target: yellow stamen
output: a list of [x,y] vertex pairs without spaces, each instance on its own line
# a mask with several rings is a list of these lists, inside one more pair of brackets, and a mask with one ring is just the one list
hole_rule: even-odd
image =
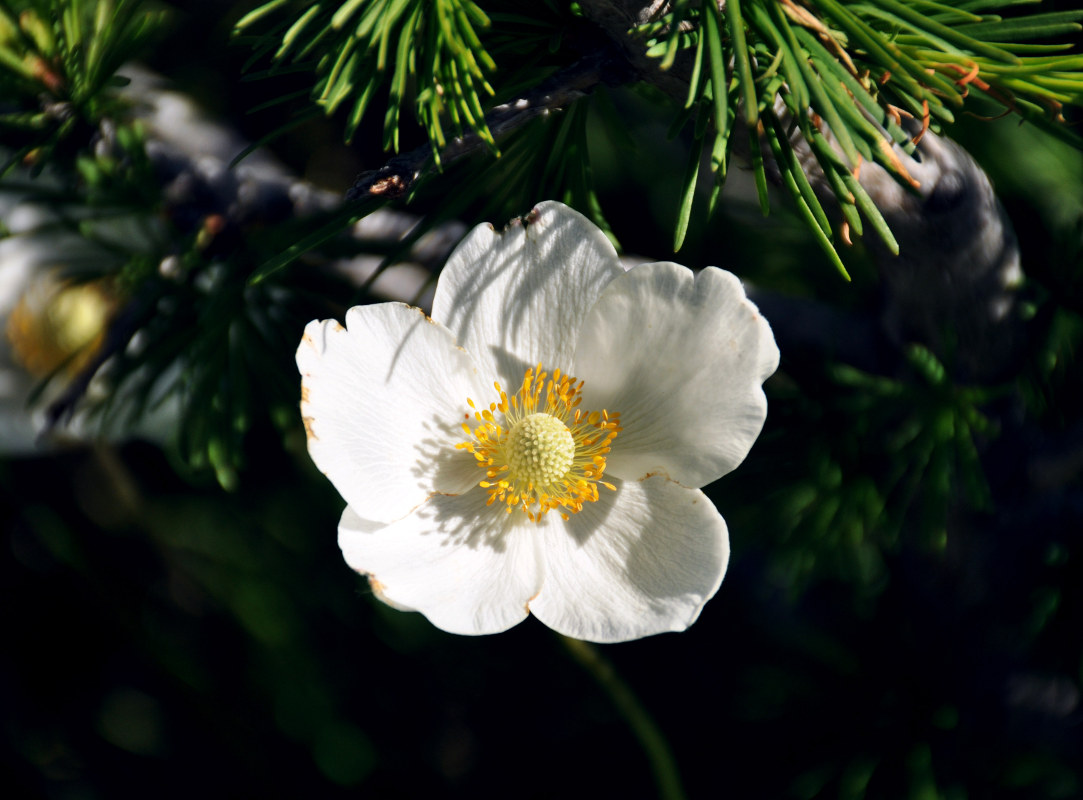
[[[587,412],[579,409],[583,383],[557,369],[551,377],[539,366],[527,370],[518,390],[510,399],[499,383],[493,383],[500,400],[474,416],[478,424],[472,431],[473,439],[455,446],[473,453],[486,476],[478,485],[488,492],[487,506],[500,501],[510,513],[518,507],[531,521],[538,522],[550,510],[558,508],[565,519],[581,510],[585,503],[598,501],[598,483],[613,491],[615,487],[602,479],[612,442],[621,430],[619,413],[606,410]],[[467,399],[471,408],[475,408],[474,401]]]

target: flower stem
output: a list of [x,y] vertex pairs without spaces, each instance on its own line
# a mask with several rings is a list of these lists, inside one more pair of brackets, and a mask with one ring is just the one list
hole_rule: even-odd
[[649,713],[630,688],[618,675],[612,665],[597,648],[588,643],[558,634],[565,647],[575,660],[589,672],[609,697],[619,712],[627,721],[647,756],[662,800],[686,800],[676,763],[669,745]]

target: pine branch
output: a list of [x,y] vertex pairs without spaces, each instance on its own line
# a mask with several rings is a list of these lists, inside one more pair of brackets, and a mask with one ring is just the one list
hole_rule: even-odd
[[[495,107],[485,116],[486,126],[497,140],[538,117],[568,106],[591,92],[598,84],[617,85],[628,82],[633,77],[618,53],[605,44],[513,100]],[[431,145],[426,144],[410,152],[392,158],[381,168],[361,174],[347,192],[347,200],[381,199],[386,200],[401,198],[409,194],[419,182],[437,168]],[[469,133],[452,140],[440,152],[440,167],[446,167],[488,146],[484,138],[477,134]]]
[[[735,153],[747,163],[760,158],[773,182],[782,185],[788,173],[807,176],[808,189],[836,220],[846,245],[853,230],[845,201],[859,185],[889,227],[898,249],[870,241],[888,292],[882,326],[897,347],[914,340],[925,343],[955,368],[958,377],[969,380],[991,380],[1013,367],[1013,359],[1025,343],[1021,322],[1014,315],[1016,289],[1021,280],[1018,243],[985,172],[961,147],[926,130],[918,137],[920,120],[913,120],[908,133],[919,141],[912,154],[895,145],[886,160],[897,166],[893,171],[870,161],[861,162],[854,182],[840,190],[837,179],[824,171],[825,158],[840,157],[841,147],[826,125],[817,151],[798,126],[790,126],[790,111],[779,101],[771,111],[779,122],[779,136],[797,161],[783,166],[778,157],[786,152],[767,148],[760,129],[759,145],[763,152],[750,152],[748,135],[733,137]],[[669,69],[662,70],[660,59],[647,58],[634,30],[652,19],[659,5],[641,0],[583,0],[583,12],[615,39],[639,77],[684,103],[695,68],[680,52]],[[867,363],[876,353],[849,352],[849,359]],[[818,342],[818,346],[832,349],[831,341]],[[911,182],[900,181],[898,175],[907,176]]]
[[[342,195],[307,184],[259,149],[234,168],[228,167],[238,152],[247,150],[247,143],[230,127],[205,118],[188,96],[168,89],[164,80],[131,64],[123,70],[129,86],[122,92],[148,133],[144,153],[159,185],[164,217],[174,221],[182,237],[207,220],[216,220],[214,238],[244,235],[243,226],[273,227],[289,220],[321,217],[342,207]],[[348,295],[352,285],[358,294],[406,301],[421,297],[433,271],[463,232],[463,226],[454,222],[407,246],[401,244],[419,220],[409,215],[378,209],[337,238],[333,255],[325,254],[313,267]],[[134,354],[129,348],[134,335],[145,329],[155,314],[156,302],[164,295],[184,296],[182,306],[194,301],[185,293],[194,276],[184,253],[167,250],[155,274],[144,276],[108,324],[101,344],[93,356],[66,382],[62,392],[44,408],[45,423],[41,438],[67,425],[85,402],[104,373],[114,392],[148,387],[157,372],[139,367],[147,357],[146,350]],[[113,151],[118,146],[115,137],[101,136],[98,149]],[[384,261],[387,253],[399,253],[401,258],[388,270]],[[178,363],[190,355],[190,342],[177,349]],[[63,192],[52,200],[64,204],[79,201]],[[38,203],[50,200],[38,186]],[[152,349],[158,342],[153,336],[143,344]],[[335,313],[332,300],[326,313]],[[137,404],[143,392],[135,389]]]
[[1027,328],[1018,313],[1018,290],[1023,281],[1019,245],[1010,221],[984,171],[963,148],[946,138],[927,133],[912,156],[898,155],[918,185],[915,192],[903,187],[879,165],[866,165],[861,174],[861,184],[881,210],[900,244],[897,257],[874,245],[873,249],[887,293],[882,322],[888,335],[898,346],[914,340],[926,344],[947,363],[958,380],[991,382],[1015,373],[1026,346]]

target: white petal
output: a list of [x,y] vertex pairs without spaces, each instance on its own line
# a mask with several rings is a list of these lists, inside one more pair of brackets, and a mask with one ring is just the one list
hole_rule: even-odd
[[565,521],[551,511],[541,527],[544,538],[545,577],[541,592],[530,604],[530,611],[547,626],[570,637],[597,642],[619,642],[668,631],[682,631],[696,620],[704,604],[717,592],[729,558],[728,531],[723,519],[702,491],[684,488],[657,475],[638,482],[617,482],[617,493],[602,488],[602,497]]
[[631,480],[653,473],[663,474],[685,486],[699,488],[735,468],[746,456],[764,424],[767,408],[761,385],[778,367],[779,353],[769,326],[746,296],[736,276],[716,268],[705,269],[697,276],[681,265],[665,262],[637,266],[609,284],[590,312],[582,327],[572,373],[585,381],[582,408],[620,412],[623,431],[614,439],[605,474]]
[[370,586],[378,598],[399,609],[421,611],[435,626],[452,633],[472,635],[503,632],[528,616],[527,602],[537,593],[540,583],[535,526],[519,511],[510,515],[498,507],[485,505],[487,494],[480,489],[456,497],[436,495],[411,515],[384,527],[362,519],[348,506],[339,527],[339,543],[348,564],[356,571],[369,575]]
[[297,363],[302,376],[302,410],[311,457],[349,504],[369,519],[387,522],[404,516],[434,492],[458,493],[465,491],[482,477],[470,454],[453,446],[466,438],[460,425],[471,416],[466,400],[486,391],[468,354],[456,346],[450,332],[411,307],[398,303],[354,307],[346,315],[346,329],[333,320],[309,322],[297,353]]
[[540,202],[522,221],[514,221],[502,235],[487,224],[476,227],[453,252],[440,276],[433,304],[433,318],[445,324],[473,357],[482,373],[499,379],[511,392],[518,388],[526,369],[540,362],[548,371],[557,368],[568,371],[581,322],[606,284],[622,272],[616,252],[603,233],[579,213],[557,202]]

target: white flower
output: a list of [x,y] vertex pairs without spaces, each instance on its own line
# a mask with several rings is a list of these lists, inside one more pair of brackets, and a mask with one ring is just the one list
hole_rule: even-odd
[[726,523],[699,488],[735,468],[747,454],[766,418],[766,401],[760,385],[777,367],[779,355],[770,330],[733,275],[713,267],[696,274],[674,263],[643,264],[625,272],[606,237],[580,214],[556,202],[544,202],[501,234],[488,225],[476,227],[451,255],[439,279],[431,318],[399,302],[356,307],[347,312],[345,329],[334,321],[311,321],[297,353],[310,455],[348,503],[340,522],[339,542],[349,566],[367,575],[375,595],[396,608],[420,611],[442,630],[470,635],[503,631],[531,615],[570,637],[601,642],[621,641],[688,627],[721,584],[729,553]]

